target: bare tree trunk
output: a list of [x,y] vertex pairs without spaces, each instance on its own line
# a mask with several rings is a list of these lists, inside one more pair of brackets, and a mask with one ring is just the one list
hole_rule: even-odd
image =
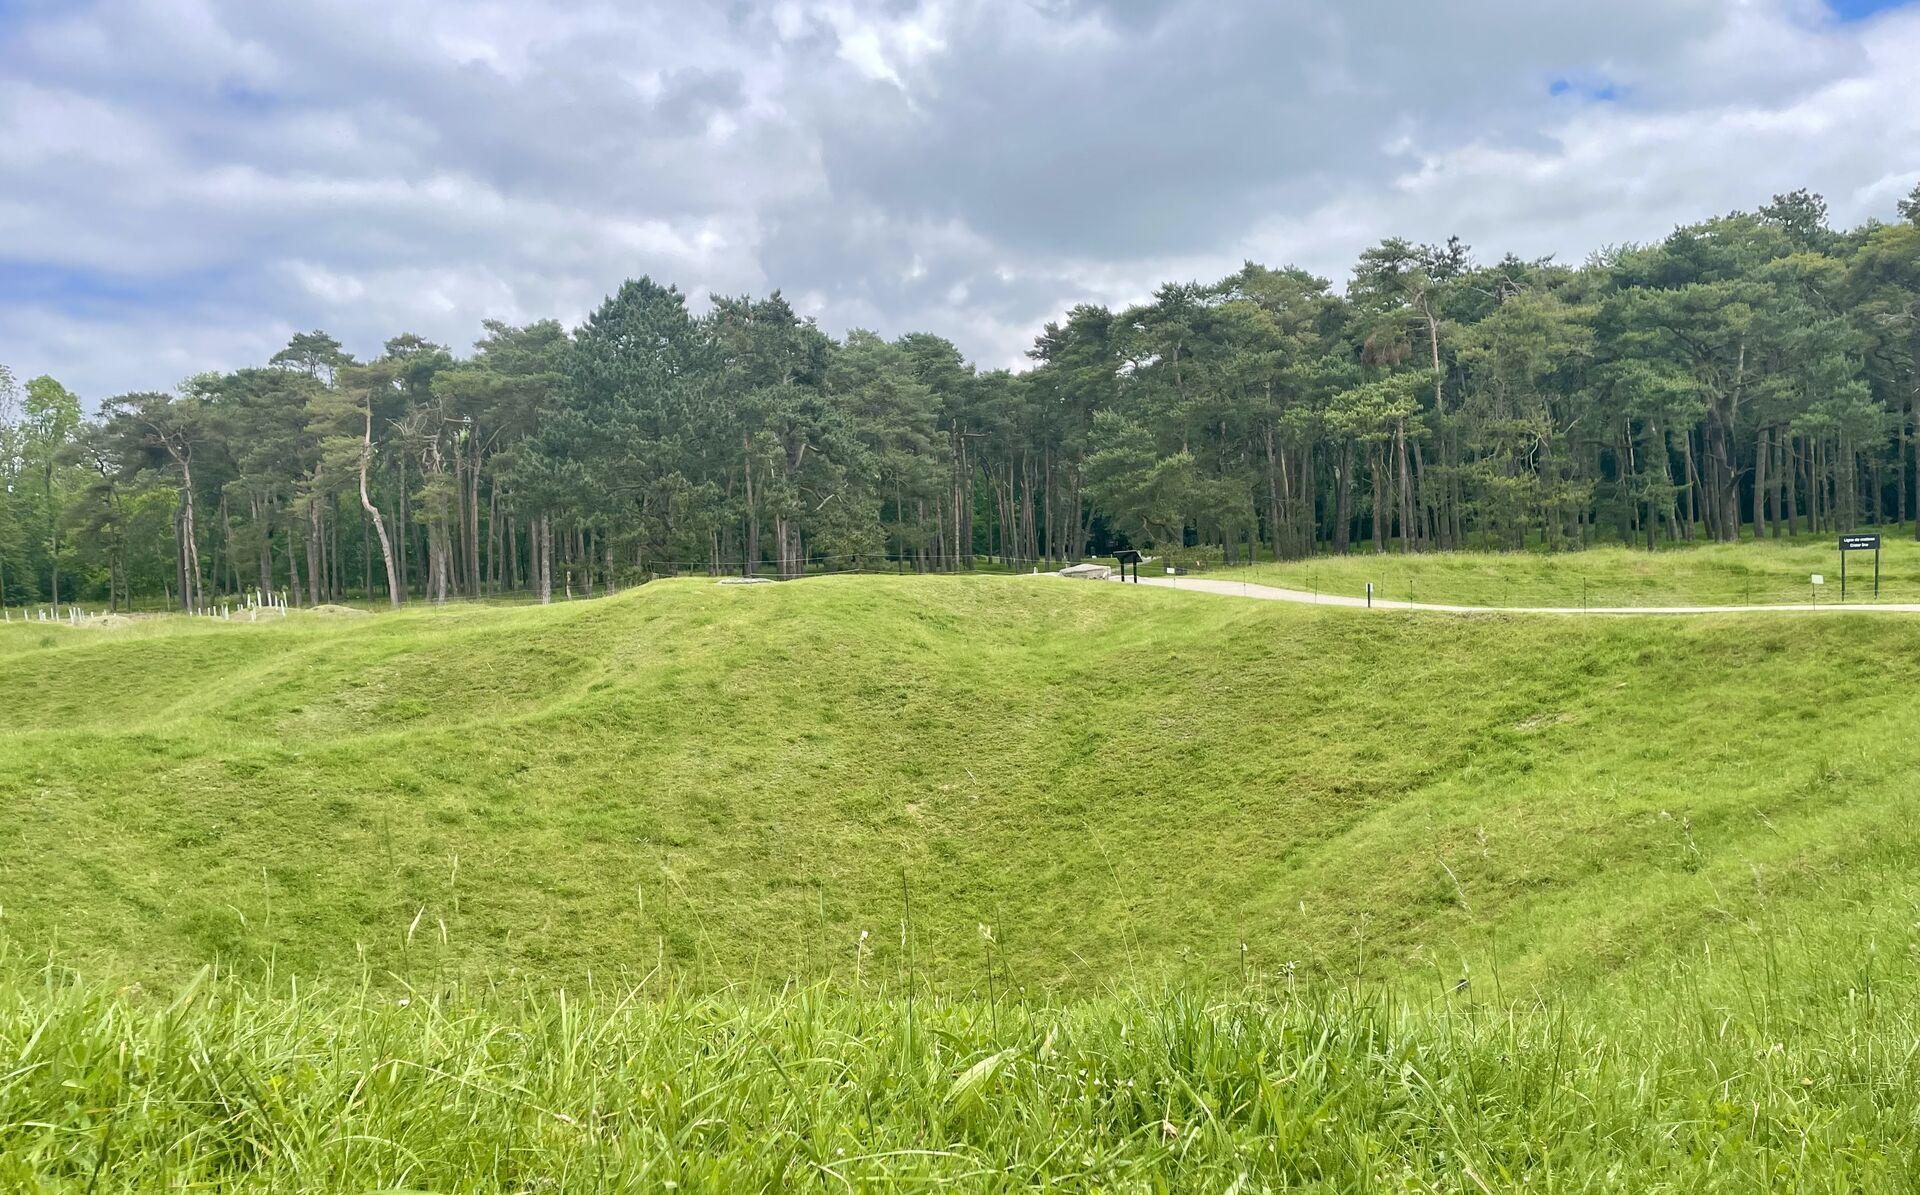
[[489,486],[487,549],[487,565],[484,571],[489,592],[498,592],[502,586],[503,580],[501,570],[501,549],[502,531],[499,515],[499,486],[496,478]]
[[1703,504],[1702,499],[1700,473],[1696,466],[1692,431],[1688,430],[1685,436],[1683,458],[1686,481],[1685,526],[1685,538],[1690,541],[1696,537],[1696,527]]
[[505,545],[501,564],[502,584],[507,591],[517,590],[521,583],[519,569],[517,522],[510,502],[503,523]]
[[335,601],[343,600],[345,595],[344,561],[339,551],[339,516],[335,499],[329,495],[326,523],[328,535],[328,557],[332,582],[332,594]]
[[1372,487],[1372,550],[1377,554],[1386,552],[1387,524],[1391,517],[1389,513],[1388,477],[1384,461],[1384,450],[1377,442],[1369,453]]
[[1816,533],[1822,529],[1823,479],[1819,470],[1819,441],[1815,439],[1806,441],[1803,451],[1807,497],[1808,530]]
[[1301,446],[1296,492],[1294,520],[1296,528],[1294,542],[1298,555],[1304,557],[1312,554],[1318,542],[1319,528],[1317,513],[1318,492],[1315,471],[1315,453],[1311,441]]
[[1769,482],[1771,513],[1770,533],[1772,538],[1778,538],[1782,535],[1787,515],[1786,482],[1788,471],[1785,464],[1784,448],[1785,430],[1780,428],[1774,428],[1769,435]]
[[1444,375],[1442,370],[1439,344],[1440,334],[1437,318],[1434,313],[1427,293],[1423,292],[1420,298],[1420,308],[1428,325],[1431,354],[1431,367],[1434,377],[1434,399],[1436,416],[1444,415],[1443,387]]
[[184,555],[187,569],[188,589],[188,603],[190,608],[199,605],[203,596],[197,542],[197,526],[190,461],[190,457],[184,455],[180,458],[183,478],[184,522]]
[[1903,407],[1899,413],[1896,432],[1896,448],[1891,461],[1896,495],[1895,502],[1895,525],[1904,525],[1907,520],[1907,442],[1909,437],[1908,410]]
[[550,515],[542,515],[537,523],[535,551],[537,555],[536,566],[540,604],[550,604],[552,600],[552,544]]
[[1799,512],[1798,477],[1799,471],[1797,438],[1789,433],[1782,446],[1782,472],[1784,476],[1788,533],[1792,535],[1799,535]]
[[390,540],[381,513],[371,501],[368,484],[368,472],[372,454],[371,435],[371,394],[365,408],[365,421],[359,475],[359,491],[362,508],[371,520],[380,545],[386,576],[391,608],[398,609],[402,603],[399,576]]
[[270,505],[263,503],[257,493],[249,499],[260,542],[258,558],[259,588],[263,597],[271,592],[273,588],[271,549]]
[[1404,554],[1413,550],[1417,545],[1418,536],[1415,525],[1404,422],[1396,424],[1395,439],[1395,450],[1399,491],[1398,502],[1400,521],[1400,551]]
[[752,471],[751,440],[747,433],[743,433],[743,464],[747,521],[747,531],[743,560],[743,575],[751,575],[758,570],[760,555],[760,537],[759,514],[754,498]]
[[450,452],[452,492],[444,543],[448,554],[447,564],[449,592],[464,590],[466,579],[466,563],[465,558],[467,515],[467,489],[464,457],[457,441]]
[[450,596],[451,580],[451,544],[447,519],[437,516],[428,528],[429,542],[429,596],[431,601],[437,604],[446,602]]
[[1335,550],[1341,554],[1347,554],[1351,548],[1351,536],[1354,452],[1352,442],[1343,443],[1341,463],[1338,469],[1335,525],[1334,530]]
[[185,532],[184,498],[177,505],[173,522],[176,538],[176,586],[181,598],[183,612],[191,614],[193,610],[188,580]]
[[324,579],[321,560],[321,517],[317,494],[309,493],[307,505],[307,580],[310,605],[316,606],[322,603],[322,586]]
[[467,530],[468,548],[468,574],[469,586],[472,596],[478,597],[481,592],[480,524],[479,483],[481,468],[477,429],[469,435],[468,501],[469,521]]
[[1282,522],[1283,501],[1282,492],[1284,468],[1276,454],[1273,425],[1269,422],[1264,429],[1267,481],[1268,528],[1273,554],[1276,559],[1284,558],[1290,548]]
[[298,562],[299,554],[301,550],[295,530],[293,518],[290,514],[285,540],[289,577],[289,585],[287,591],[288,604],[299,605],[302,599],[302,583]]
[[398,480],[398,491],[395,536],[398,541],[395,557],[400,592],[410,597],[409,555],[408,548],[410,527],[406,475],[406,459],[404,453],[400,453],[397,460]]

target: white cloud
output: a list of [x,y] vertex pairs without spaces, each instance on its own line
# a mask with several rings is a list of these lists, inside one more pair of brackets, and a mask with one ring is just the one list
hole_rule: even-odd
[[942,331],[988,366],[1017,365],[1038,326],[1077,302],[1135,302],[1162,280],[1220,276],[1248,256],[1339,276],[1364,245],[1389,233],[1567,259],[1804,185],[1826,193],[1840,222],[1887,215],[1920,175],[1920,107],[1911,102],[1911,64],[1920,60],[1920,8],[1841,24],[1816,0],[1627,0],[1611,5],[1502,0],[1411,7],[1396,0],[827,0],[720,6],[581,0],[283,0],[91,0],[14,6],[0,32],[0,357],[22,373],[54,372],[95,399],[117,390],[171,386],[184,372],[263,361],[293,330],[325,326],[362,354],[403,329],[464,346],[486,317],[579,319],[625,276],[649,272],[699,296],[783,287],[827,327]]

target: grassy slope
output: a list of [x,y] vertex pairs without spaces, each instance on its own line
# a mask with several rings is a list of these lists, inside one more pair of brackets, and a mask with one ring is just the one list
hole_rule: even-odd
[[1920,619],[1821,618],[1598,621],[1364,614],[1025,578],[828,578],[781,586],[652,585],[613,599],[542,609],[473,609],[246,626],[176,622],[105,631],[15,627],[0,635],[0,687],[9,698],[0,750],[0,927],[18,945],[164,985],[207,961],[307,975],[527,975],[543,984],[662,965],[687,982],[901,976],[902,870],[910,882],[916,971],[949,992],[1002,983],[1083,990],[1182,971],[1221,976],[1251,971],[1420,976],[1506,985],[1605,973],[1756,916],[1831,920],[1913,899],[1916,828],[1909,810]]
[[[1840,599],[1840,562],[1834,535],[1666,548],[1653,552],[1627,547],[1598,547],[1576,552],[1443,553],[1330,556],[1222,570],[1220,576],[1360,597],[1367,581],[1374,581],[1376,597],[1397,600],[1497,606],[1555,605],[1634,606],[1677,604],[1725,605],[1803,603],[1811,600],[1811,574],[1827,578],[1818,598],[1823,603]],[[1883,531],[1881,602],[1920,602],[1920,546],[1907,529]],[[1851,552],[1848,564],[1848,602],[1872,602],[1873,554]]]

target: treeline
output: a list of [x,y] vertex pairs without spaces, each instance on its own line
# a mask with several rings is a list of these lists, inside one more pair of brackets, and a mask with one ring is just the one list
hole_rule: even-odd
[[0,594],[7,603],[158,598],[190,609],[254,589],[310,604],[345,598],[581,592],[666,571],[797,574],[840,567],[940,570],[1072,560],[1126,543],[1230,563],[1313,553],[1729,539],[1920,519],[1920,187],[1890,223],[1833,231],[1820,198],[1801,191],[1570,267],[1548,260],[1476,263],[1466,246],[1385,241],[1363,253],[1343,293],[1308,272],[1251,265],[1213,284],[1169,284],[1134,309],[1076,308],[1039,335],[1028,372],[978,371],[939,335],[829,337],[780,298],[722,298],[696,316],[677,289],[630,280],[581,326],[489,324],[469,355],[404,334],[361,363],[323,332],[300,335],[262,366],[190,379],[174,392],[112,396],[93,415],[55,379],[0,376]]

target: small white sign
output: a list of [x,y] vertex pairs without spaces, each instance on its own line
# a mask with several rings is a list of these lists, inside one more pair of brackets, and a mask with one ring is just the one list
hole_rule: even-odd
[[1820,574],[1813,574],[1811,578],[1812,584],[1817,585],[1824,585],[1825,581],[1824,576]]

